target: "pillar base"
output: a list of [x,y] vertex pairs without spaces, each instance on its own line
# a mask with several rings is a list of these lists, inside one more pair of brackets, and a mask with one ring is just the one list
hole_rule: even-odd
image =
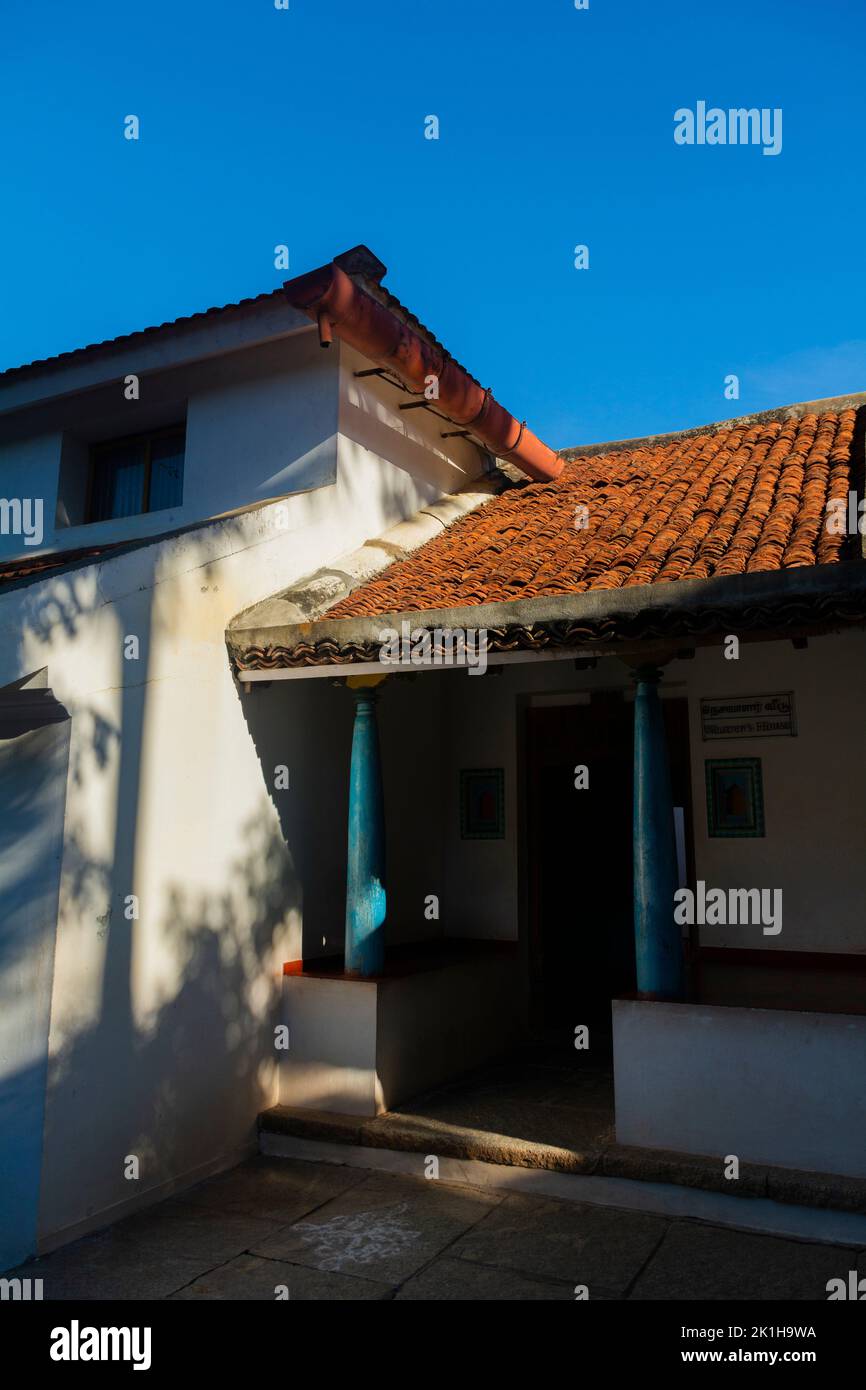
[[503,943],[474,943],[461,959],[436,957],[407,973],[366,979],[340,974],[295,973],[283,975],[283,1019],[289,1029],[289,1049],[280,1055],[280,1105],[372,1117],[419,1093],[486,1062],[519,1043],[522,1032],[522,979],[519,952]]

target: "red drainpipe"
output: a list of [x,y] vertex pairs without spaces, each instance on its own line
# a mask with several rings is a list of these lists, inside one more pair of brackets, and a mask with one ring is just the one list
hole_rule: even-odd
[[534,480],[549,481],[560,475],[564,461],[507,411],[441,349],[428,342],[361,287],[337,265],[332,263],[287,282],[283,287],[291,304],[318,322],[321,346],[329,346],[334,333],[377,365],[390,370],[412,393],[423,394],[428,377],[438,378],[437,409],[457,425],[469,429],[493,454],[514,464]]

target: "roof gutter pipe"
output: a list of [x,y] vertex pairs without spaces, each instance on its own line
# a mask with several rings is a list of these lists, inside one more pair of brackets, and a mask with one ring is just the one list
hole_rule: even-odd
[[334,262],[285,283],[284,289],[290,303],[318,323],[320,346],[330,346],[334,334],[381,367],[390,370],[413,394],[424,394],[431,378],[438,380],[437,408],[454,423],[470,431],[496,456],[510,462],[536,481],[549,481],[559,476],[564,461],[503,407],[439,347],[427,341],[360,286]]

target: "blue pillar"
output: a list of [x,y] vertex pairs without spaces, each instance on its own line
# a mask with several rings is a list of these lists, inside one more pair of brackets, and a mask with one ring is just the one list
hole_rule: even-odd
[[646,665],[636,671],[633,846],[634,870],[634,915],[638,995],[645,998],[679,999],[684,995],[684,968],[680,928],[674,919],[674,894],[679,886],[670,777],[662,708],[657,689],[662,671]]
[[376,691],[368,687],[354,689],[355,711],[350,773],[348,832],[345,969],[366,976],[381,973],[384,963],[384,924],[386,915],[384,814],[376,712]]

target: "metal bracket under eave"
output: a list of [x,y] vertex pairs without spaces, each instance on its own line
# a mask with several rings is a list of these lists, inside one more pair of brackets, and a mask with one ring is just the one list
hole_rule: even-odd
[[[378,377],[406,394],[413,394],[406,385],[386,369],[379,367],[354,370],[352,375],[356,378]],[[485,456],[493,457],[485,444],[475,436],[471,429],[461,428],[440,432],[440,438],[469,438]],[[426,409],[438,419],[448,424],[454,423],[449,417],[434,409],[427,398],[400,404],[398,408],[402,411],[407,410]]]

